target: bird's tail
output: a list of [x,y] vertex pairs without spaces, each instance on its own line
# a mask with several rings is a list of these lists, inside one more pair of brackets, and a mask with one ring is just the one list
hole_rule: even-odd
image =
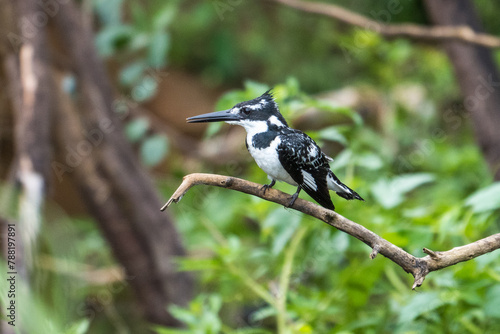
[[329,189],[335,191],[337,195],[344,198],[348,200],[356,199],[359,200],[364,201],[364,200],[360,195],[350,188],[344,184],[336,177],[334,173],[330,170],[328,174],[327,182],[328,186]]

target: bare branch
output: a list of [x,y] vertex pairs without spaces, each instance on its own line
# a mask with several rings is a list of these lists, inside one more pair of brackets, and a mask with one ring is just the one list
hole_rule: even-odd
[[457,40],[490,48],[500,48],[500,38],[492,35],[476,32],[470,27],[465,25],[461,26],[439,26],[429,27],[413,24],[385,24],[368,18],[339,6],[331,4],[316,2],[307,2],[299,0],[271,0],[302,11],[312,13],[328,16],[347,24],[374,31],[388,37],[405,37],[418,40],[429,41],[444,41]]
[[[414,276],[413,289],[422,285],[427,274],[433,271],[439,270],[461,262],[469,260],[500,248],[500,233],[493,235],[470,244],[442,252],[434,252],[426,248],[422,249],[428,256],[420,258],[414,256],[377,235],[363,226],[352,221],[335,212],[308,201],[298,198],[291,208],[318,219],[362,241],[373,249],[370,255],[372,259],[379,253],[396,263],[404,270]],[[185,176],[182,183],[167,202],[160,210],[164,211],[171,203],[177,203],[193,185],[207,185],[220,187],[253,195],[272,202],[287,206],[291,196],[276,189],[268,189],[265,193],[261,190],[262,185],[241,179],[222,175],[196,173]]]

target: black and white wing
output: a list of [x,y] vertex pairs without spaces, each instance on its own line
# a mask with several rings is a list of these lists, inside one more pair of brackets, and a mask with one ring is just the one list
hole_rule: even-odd
[[334,210],[335,208],[331,200],[327,183],[327,179],[329,171],[328,157],[322,153],[320,149],[314,141],[303,132],[297,130],[293,130],[280,136],[282,140],[278,146],[278,156],[283,167],[298,185],[308,194],[322,206],[329,209]]

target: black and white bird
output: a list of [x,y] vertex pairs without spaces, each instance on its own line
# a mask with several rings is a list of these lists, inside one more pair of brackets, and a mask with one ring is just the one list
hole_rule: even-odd
[[261,187],[264,192],[275,185],[276,181],[282,181],[298,187],[296,192],[292,196],[288,206],[292,206],[302,189],[321,205],[331,210],[335,209],[330,197],[329,190],[335,191],[339,196],[349,200],[354,199],[363,200],[358,194],[340,181],[331,170],[329,164],[333,159],[324,154],[311,137],[301,131],[290,128],[280,112],[270,90],[255,99],[239,103],[230,109],[191,117],[186,120],[190,123],[212,122],[223,121],[229,124],[243,126],[247,132],[246,141],[247,148],[257,164],[268,176],[272,182]]

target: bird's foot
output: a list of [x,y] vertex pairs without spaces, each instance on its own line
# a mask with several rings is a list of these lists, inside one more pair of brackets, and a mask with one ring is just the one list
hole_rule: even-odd
[[267,190],[271,188],[275,185],[276,181],[276,180],[273,179],[270,184],[266,184],[264,185],[260,188],[263,192],[265,194]]
[[287,206],[288,208],[292,206],[295,202],[298,197],[298,192],[296,193],[291,196],[291,200]]
[[287,207],[289,208],[290,207],[293,205],[298,197],[301,190],[301,186],[298,186],[297,191],[291,196],[291,200],[288,205]]

